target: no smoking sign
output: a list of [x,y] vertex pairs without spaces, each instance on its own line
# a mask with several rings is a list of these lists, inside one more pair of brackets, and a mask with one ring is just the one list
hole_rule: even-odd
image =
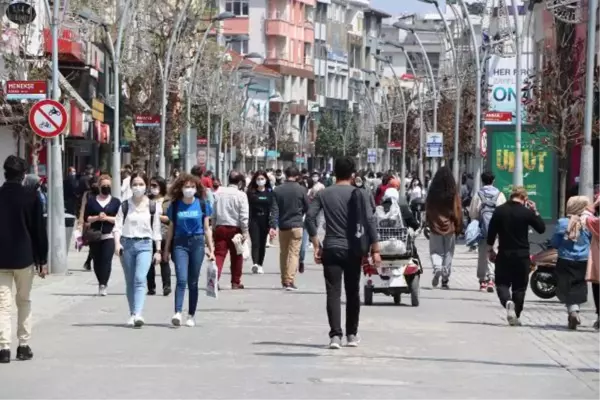
[[39,136],[45,138],[52,138],[56,137],[62,133],[66,127],[67,123],[67,114],[66,110],[59,102],[52,100],[43,100],[36,103],[31,109],[29,115],[29,123],[33,131]]

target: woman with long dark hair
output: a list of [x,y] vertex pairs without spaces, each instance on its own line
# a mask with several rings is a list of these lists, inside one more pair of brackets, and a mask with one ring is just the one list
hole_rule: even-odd
[[[167,181],[158,175],[150,180],[150,188],[148,196],[150,199],[156,202],[156,207],[162,211],[160,216],[162,240],[162,249],[166,249],[165,240],[169,224],[169,218],[166,211],[169,204],[169,202],[166,198],[167,194]],[[160,262],[160,268],[162,281],[163,295],[168,296],[171,292],[171,273],[169,261],[162,259]],[[148,291],[148,295],[156,295],[156,275],[154,262],[152,263],[147,276]]]
[[248,187],[247,193],[249,205],[249,232],[251,241],[253,265],[252,270],[253,274],[264,274],[263,265],[265,256],[267,237],[271,229],[276,229],[274,217],[271,213],[271,205],[274,199],[271,183],[267,175],[266,171],[259,170],[253,176]]
[[[100,193],[100,189],[98,186],[98,180],[96,177],[92,177],[88,182],[90,189],[84,192],[82,196],[79,213],[77,225],[77,230],[82,233],[85,225],[84,218],[84,214],[88,200],[96,196]],[[93,260],[91,251],[89,251],[85,262],[83,266],[84,270],[89,271],[92,269],[92,262]],[[89,244],[84,241],[83,244],[89,246]]]
[[456,236],[462,232],[462,214],[461,203],[458,189],[451,170],[447,167],[442,167],[437,172],[429,186],[425,205],[427,223],[431,231],[429,243],[430,252],[434,273],[432,285],[435,289],[442,278],[442,289],[449,289],[449,281],[454,253]]

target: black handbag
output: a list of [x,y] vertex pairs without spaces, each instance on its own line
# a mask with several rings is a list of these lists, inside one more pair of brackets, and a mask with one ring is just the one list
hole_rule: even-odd
[[82,234],[83,240],[87,243],[97,242],[101,240],[103,235],[101,229],[92,229],[89,225],[88,227],[84,227]]

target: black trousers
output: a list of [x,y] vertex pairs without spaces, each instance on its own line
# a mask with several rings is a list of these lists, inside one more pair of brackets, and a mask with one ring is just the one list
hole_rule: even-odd
[[264,216],[252,217],[249,222],[249,231],[251,243],[251,252],[253,263],[254,264],[262,266],[264,261],[266,250],[266,243],[269,232],[268,215]]
[[592,289],[595,306],[597,315],[600,314],[600,288],[600,284],[596,283],[592,283]]
[[330,328],[329,337],[343,336],[343,332],[341,326],[341,287],[343,279],[346,296],[346,335],[356,335],[358,330],[360,309],[360,282],[362,270],[360,258],[349,255],[347,250],[324,249],[322,256],[323,269],[326,287],[327,299],[327,312]]
[[530,260],[528,256],[523,256],[512,254],[505,254],[499,253],[495,263],[495,279],[497,295],[503,307],[506,307],[506,303],[510,300],[514,301],[516,316],[520,317],[524,304],[527,287],[529,282],[530,264]]
[[[163,288],[171,288],[171,271],[169,262],[162,262],[161,260],[160,266]],[[154,262],[152,260],[150,268],[147,275],[147,282],[148,290],[156,290],[156,275]],[[165,245],[165,240],[163,240],[161,246],[163,250]],[[156,251],[155,245],[153,243],[153,251]]]
[[115,248],[114,238],[110,238],[95,242],[89,243],[90,253],[93,263],[93,269],[98,281],[98,285],[107,285],[112,271],[112,261]]

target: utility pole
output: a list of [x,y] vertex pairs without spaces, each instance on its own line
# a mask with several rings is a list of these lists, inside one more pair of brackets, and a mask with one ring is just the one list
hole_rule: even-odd
[[516,51],[516,85],[515,89],[516,95],[516,114],[515,137],[515,165],[513,175],[513,186],[523,186],[523,170],[522,141],[522,70],[521,27],[520,25],[517,0],[512,0],[513,17],[515,26],[515,31],[514,36]]
[[[50,198],[50,206],[48,212],[48,220],[50,223],[50,235],[51,239],[50,258],[50,270],[53,274],[66,273],[68,269],[67,262],[67,246],[65,224],[62,160],[62,150],[59,136],[49,140],[51,142],[49,154],[51,161],[49,168],[51,175],[51,181],[49,182]],[[60,11],[59,6],[60,2],[55,0],[53,4],[53,10],[51,18],[52,48],[52,99],[58,101],[59,99],[59,81],[58,54],[58,16]]]

